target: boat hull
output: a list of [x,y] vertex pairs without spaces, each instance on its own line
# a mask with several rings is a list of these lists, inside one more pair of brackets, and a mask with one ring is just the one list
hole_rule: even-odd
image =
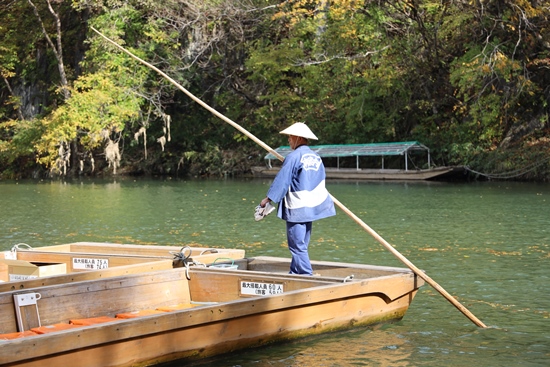
[[[410,270],[335,263],[314,262],[314,268],[320,269],[322,275],[310,277],[258,271],[209,268],[191,268],[188,281],[185,269],[174,269],[143,274],[40,288],[41,304],[40,315],[46,325],[58,322],[63,318],[97,317],[99,311],[117,313],[131,305],[141,309],[149,307],[152,301],[164,305],[191,300],[196,303],[195,307],[137,318],[60,331],[53,333],[0,342],[0,364],[4,366],[78,365],[83,366],[146,366],[174,360],[203,358],[267,344],[348,328],[397,321],[404,316],[422,282]],[[284,286],[284,292],[267,296],[252,296],[243,289],[243,284],[271,284]],[[9,305],[10,294],[0,294],[0,305],[4,327],[10,324]],[[265,269],[272,261],[276,268],[289,263],[271,258],[258,259]],[[102,306],[91,306],[93,300]]]
[[[407,300],[402,300],[388,309],[380,298],[373,297],[369,299],[364,297],[294,309],[257,314],[224,321],[214,322],[203,325],[175,329],[171,326],[171,330],[118,341],[113,343],[102,344],[75,350],[71,350],[61,354],[41,357],[37,360],[25,361],[4,366],[54,366],[73,365],[77,360],[80,367],[105,366],[148,366],[176,360],[195,360],[279,342],[289,341],[294,339],[362,326],[372,326],[377,324],[394,322],[403,318],[414,295],[413,293]],[[378,312],[371,314],[364,312],[364,308],[371,309],[387,308],[385,312]],[[73,332],[73,336],[61,339],[57,342],[64,343],[63,339],[88,337],[85,333],[78,334]],[[328,319],[314,315],[323,315],[337,313],[339,316]],[[217,312],[225,312],[223,308]]]

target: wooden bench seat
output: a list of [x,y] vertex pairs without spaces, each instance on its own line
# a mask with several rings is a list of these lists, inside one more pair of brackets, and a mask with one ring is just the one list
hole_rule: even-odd
[[198,304],[184,303],[179,304],[159,307],[155,309],[149,309],[116,314],[116,317],[105,316],[77,319],[71,319],[68,324],[66,323],[60,323],[32,328],[23,332],[19,332],[0,334],[0,340],[8,340],[30,336],[33,336],[65,330],[77,327],[89,326],[109,322],[119,321],[122,319],[128,319],[157,314],[190,308],[198,306]]

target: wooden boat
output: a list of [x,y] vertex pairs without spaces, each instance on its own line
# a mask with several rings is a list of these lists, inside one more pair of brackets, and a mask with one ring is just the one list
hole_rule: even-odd
[[[464,177],[465,169],[459,166],[444,166],[434,167],[432,163],[429,148],[417,141],[408,141],[404,142],[373,143],[365,144],[312,145],[308,147],[320,156],[325,161],[326,175],[327,179],[372,180],[422,180],[445,179]],[[252,167],[253,176],[264,177],[274,177],[280,169],[280,165],[272,166],[271,162],[279,159],[271,151],[265,155],[266,167]],[[424,166],[430,168],[418,169],[409,169],[409,160],[419,152],[427,158],[426,163],[417,162],[420,167]],[[380,166],[372,167],[360,167],[360,158],[370,158],[370,165],[380,158]],[[274,150],[280,155],[285,157],[293,150],[288,146],[282,146]],[[355,158],[355,168],[345,168],[340,165],[340,158],[347,159],[348,166]],[[390,167],[385,163],[385,159],[390,159]],[[337,166],[331,166],[330,161]]]
[[[464,168],[459,166],[446,166],[427,169],[410,170],[394,169],[343,168],[326,167],[326,179],[349,180],[375,180],[398,181],[420,181],[440,179],[449,179],[464,178]],[[266,167],[254,166],[252,170],[254,177],[260,177],[271,178],[276,176],[281,167]]]
[[261,345],[346,328],[395,321],[403,317],[423,281],[408,269],[313,261],[315,276],[288,275],[289,259],[258,257],[229,260],[221,267],[194,266],[83,281],[0,293],[0,366],[47,366],[51,365],[106,366],[146,366],[170,361],[201,358]]
[[[14,246],[11,251],[0,252],[0,281],[0,292],[57,284],[110,277],[180,267],[189,264],[211,264],[220,259],[242,259],[245,254],[245,250],[194,247],[137,245],[87,242],[78,242],[61,245],[33,248],[27,245]],[[48,273],[44,276],[34,277],[10,274],[5,259],[36,264],[40,266],[54,266],[56,271]],[[62,265],[61,269],[56,265]]]

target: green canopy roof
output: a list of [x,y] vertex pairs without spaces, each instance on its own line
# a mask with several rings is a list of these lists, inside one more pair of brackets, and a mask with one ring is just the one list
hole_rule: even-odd
[[[334,157],[367,156],[379,156],[404,155],[411,151],[416,151],[420,150],[429,152],[430,149],[416,141],[411,141],[407,142],[376,143],[368,144],[358,144],[336,145],[326,145],[308,146],[321,157]],[[282,146],[274,150],[278,153],[285,157],[291,152],[291,148],[288,146]],[[278,158],[269,152],[264,159],[269,160],[276,159]]]

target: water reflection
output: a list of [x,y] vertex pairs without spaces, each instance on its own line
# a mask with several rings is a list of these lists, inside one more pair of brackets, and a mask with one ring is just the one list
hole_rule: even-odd
[[[366,183],[330,182],[326,185],[333,195],[418,267],[422,269],[492,329],[478,329],[440,295],[428,286],[421,288],[402,322],[375,330],[356,330],[247,351],[217,360],[214,365],[247,366],[342,366],[347,365],[489,367],[497,366],[548,367],[550,360],[550,293],[548,289],[550,273],[550,228],[550,185],[514,183],[479,183],[467,184],[370,182]],[[270,180],[177,181],[117,179],[104,181],[48,182],[0,182],[0,250],[8,250],[16,243],[27,243],[34,247],[80,241],[173,245],[199,244],[206,247],[231,247],[245,249],[248,255],[288,256],[285,237],[284,222],[274,216],[256,223],[253,218],[254,209],[269,187]],[[337,216],[314,223],[310,254],[316,260],[355,262],[389,266],[403,265],[338,209]]]
[[[218,365],[223,366],[286,367],[297,366],[323,366],[327,367],[348,366],[406,367],[411,365],[410,356],[414,348],[403,336],[388,331],[386,326],[374,330],[361,328],[308,338],[287,343],[283,345],[271,346],[250,350],[233,355],[218,357],[203,361],[171,363],[163,366],[170,367]],[[346,341],[343,345],[342,340]]]

